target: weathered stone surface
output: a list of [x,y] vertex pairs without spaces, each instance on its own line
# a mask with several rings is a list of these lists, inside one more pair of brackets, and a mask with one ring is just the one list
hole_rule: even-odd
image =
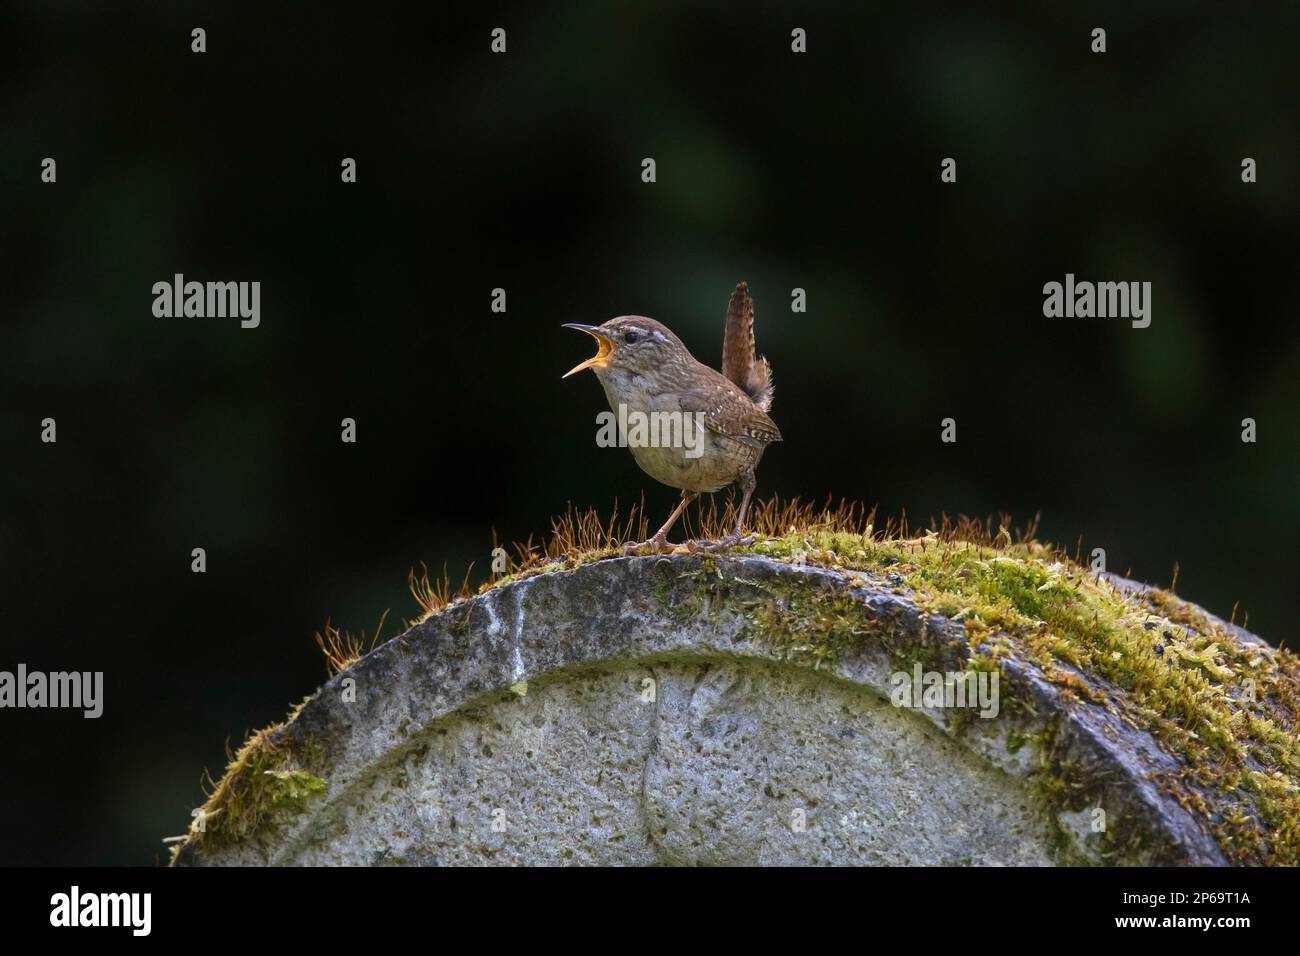
[[[944,669],[956,669],[966,652],[958,624],[919,612],[884,581],[866,574],[796,566],[753,555],[709,559],[678,555],[609,560],[505,584],[414,627],[328,682],[275,737],[275,745],[328,786],[239,841],[185,846],[181,864],[1039,864],[1067,862],[1222,864],[1226,859],[1200,823],[1156,786],[1153,775],[1178,768],[1150,737],[1101,706],[1065,697],[1028,662],[1003,662],[1002,707],[994,720],[948,709],[915,710],[890,704],[891,677],[911,651],[923,650]],[[786,607],[793,594],[840,593],[865,630],[861,642],[819,669],[764,632],[755,609]],[[1040,784],[1056,763],[1070,766],[1072,776],[1052,799]],[[1105,808],[1107,834],[1094,833],[1095,807]]]

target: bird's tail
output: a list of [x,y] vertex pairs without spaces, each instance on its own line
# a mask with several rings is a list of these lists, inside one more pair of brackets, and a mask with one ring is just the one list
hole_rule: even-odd
[[722,374],[742,389],[763,412],[769,412],[773,400],[774,387],[770,365],[765,357],[755,357],[754,306],[748,291],[747,283],[742,281],[735,288],[729,300],[724,336],[722,362]]

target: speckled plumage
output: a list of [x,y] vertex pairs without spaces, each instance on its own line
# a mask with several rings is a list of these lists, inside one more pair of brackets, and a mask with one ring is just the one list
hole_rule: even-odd
[[740,538],[740,527],[755,484],[754,471],[768,444],[783,440],[780,431],[767,413],[772,401],[771,366],[754,355],[753,310],[746,283],[739,283],[729,302],[723,349],[723,374],[697,361],[673,331],[653,319],[641,316],[619,316],[597,327],[573,325],[599,340],[600,352],[567,374],[591,367],[601,383],[611,408],[618,414],[621,405],[627,413],[674,413],[703,423],[702,437],[674,445],[628,445],[638,465],[655,480],[682,490],[684,499],[657,535],[645,544],[666,545],[666,532],[697,493],[717,491],[739,480],[744,492],[735,539]]
[[641,469],[663,484],[695,492],[716,491],[736,481],[745,470],[756,466],[767,444],[782,439],[777,427],[740,388],[714,370],[694,360],[673,333],[659,323],[645,317],[619,317],[600,328],[616,334],[620,328],[633,326],[665,334],[680,348],[680,354],[653,369],[628,369],[612,366],[595,368],[611,408],[617,411],[621,402],[629,411],[699,413],[706,431],[704,453],[698,457],[688,457],[686,447],[629,447]]

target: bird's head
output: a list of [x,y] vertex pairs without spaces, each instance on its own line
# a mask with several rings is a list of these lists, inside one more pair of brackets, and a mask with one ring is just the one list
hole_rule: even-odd
[[634,375],[651,374],[690,357],[683,343],[667,328],[655,320],[640,316],[622,316],[611,319],[599,326],[570,323],[563,326],[586,332],[598,341],[598,351],[596,355],[578,365],[563,376],[565,378],[590,367],[599,376],[611,371]]

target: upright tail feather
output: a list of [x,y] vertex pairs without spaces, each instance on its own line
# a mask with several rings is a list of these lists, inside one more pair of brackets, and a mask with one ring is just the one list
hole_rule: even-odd
[[765,357],[755,357],[754,306],[748,291],[747,282],[742,281],[735,288],[729,300],[724,336],[722,362],[722,374],[742,389],[763,412],[769,412],[773,399],[774,387],[770,365]]

